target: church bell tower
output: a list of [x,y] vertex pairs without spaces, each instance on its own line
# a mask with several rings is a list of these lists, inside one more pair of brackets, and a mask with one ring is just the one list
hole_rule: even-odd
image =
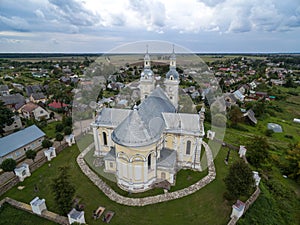
[[140,88],[141,100],[142,102],[154,89],[155,85],[155,81],[153,72],[151,69],[151,63],[150,56],[148,52],[148,47],[147,45],[146,55],[145,53],[144,60],[144,68],[141,74],[139,88]]
[[170,57],[170,62],[169,71],[167,72],[165,82],[164,80],[166,94],[167,94],[170,100],[177,110],[178,110],[178,89],[180,81],[179,78],[179,74],[176,69],[176,57],[174,49],[174,44],[172,53]]

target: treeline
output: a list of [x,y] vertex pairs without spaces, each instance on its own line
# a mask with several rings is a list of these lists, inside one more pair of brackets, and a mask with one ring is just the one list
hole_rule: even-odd
[[104,54],[102,53],[0,53],[0,58],[37,58],[56,57],[85,57],[100,56]]

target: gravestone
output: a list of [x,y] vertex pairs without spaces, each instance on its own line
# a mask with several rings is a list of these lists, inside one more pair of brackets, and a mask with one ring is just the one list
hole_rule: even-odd
[[215,136],[215,132],[210,130],[208,130],[207,133],[207,138],[211,140],[213,140]]
[[66,141],[70,147],[71,146],[74,144],[75,144],[75,135],[74,134],[70,134],[70,135],[66,137]]
[[240,145],[239,152],[239,157],[241,158],[245,156],[246,154],[247,148],[246,150],[245,146]]
[[54,147],[50,147],[50,148],[44,151],[45,156],[46,156],[48,161],[51,161],[51,159],[56,157],[56,152]]
[[70,224],[75,223],[73,222],[81,223],[85,224],[86,222],[85,223],[84,211],[77,211],[77,210],[73,208],[68,214],[68,219]]
[[237,200],[237,201],[232,207],[232,213],[230,217],[232,218],[235,217],[239,218],[243,215],[245,207],[245,203],[239,200]]
[[25,178],[31,176],[30,170],[29,169],[29,165],[25,163],[24,162],[21,166],[14,169],[15,175],[18,176],[21,182],[24,181]]
[[30,203],[33,213],[41,215],[43,210],[47,210],[46,204],[45,203],[45,199],[39,199],[39,197],[35,197]]
[[258,173],[257,171],[252,171],[254,180],[255,180],[255,186],[259,186],[259,185],[261,178]]

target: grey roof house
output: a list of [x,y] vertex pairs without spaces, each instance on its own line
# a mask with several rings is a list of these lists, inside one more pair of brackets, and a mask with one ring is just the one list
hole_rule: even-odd
[[16,160],[18,160],[24,157],[27,150],[32,149],[30,150],[35,150],[41,147],[43,141],[45,136],[45,133],[39,129],[36,125],[32,125],[32,126],[26,128],[15,133],[9,135],[2,138],[0,138],[0,163],[7,158],[12,158]]
[[2,96],[9,95],[9,89],[7,85],[0,85],[0,95]]
[[5,106],[9,108],[13,108],[13,109],[17,110],[22,107],[25,103],[25,97],[18,93],[16,94],[4,96],[0,96],[0,100],[3,101]]

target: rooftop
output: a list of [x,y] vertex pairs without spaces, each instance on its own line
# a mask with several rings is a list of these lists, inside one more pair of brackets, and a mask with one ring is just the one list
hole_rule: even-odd
[[32,126],[26,128],[15,133],[9,135],[2,138],[0,138],[0,147],[1,145],[0,153],[0,157],[4,156],[16,150],[17,149],[22,147],[46,135],[45,134],[45,133],[39,129],[36,125],[32,125]]
[[162,113],[165,112],[175,113],[175,108],[168,98],[164,93],[162,89],[158,86],[137,108],[136,110],[130,112],[129,116],[116,128],[112,134],[112,138],[114,142],[121,145],[126,146],[136,147],[149,145],[157,141],[160,137],[164,129],[165,125]]

